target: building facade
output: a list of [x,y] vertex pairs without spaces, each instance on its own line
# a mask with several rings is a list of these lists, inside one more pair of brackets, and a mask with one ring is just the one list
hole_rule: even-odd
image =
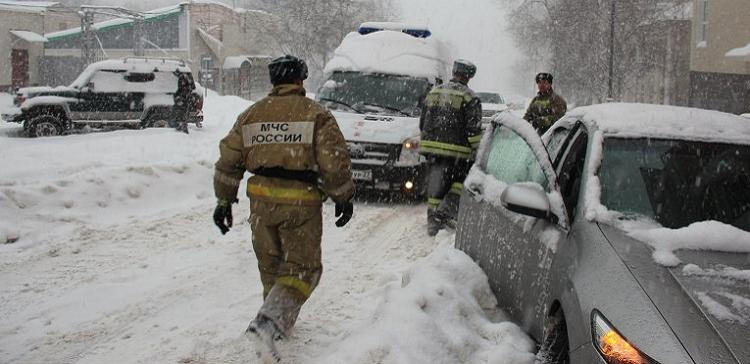
[[[223,94],[231,94],[255,99],[257,93],[250,90],[270,89],[267,72],[262,76],[253,69],[264,66],[263,60],[274,52],[270,36],[271,32],[260,34],[251,31],[260,23],[274,27],[273,16],[264,12],[230,7],[221,2],[209,0],[194,0],[173,6],[154,10],[144,13],[143,19],[119,18],[96,22],[92,26],[95,35],[94,60],[130,57],[137,56],[175,58],[185,60],[190,66],[198,82]],[[43,83],[51,85],[68,84],[85,65],[82,55],[83,34],[80,27],[44,34],[48,40],[41,65]],[[237,57],[248,60],[241,75],[256,76],[248,81],[238,76],[240,68],[237,62]]]
[[750,1],[726,0],[694,0],[693,11],[692,48],[690,62],[690,106],[723,111],[738,114],[750,112],[750,52],[741,52],[745,47],[750,48],[750,26],[747,21],[750,17]]
[[0,0],[0,50],[4,50],[0,56],[0,92],[7,92],[22,87],[40,84],[41,79],[38,71],[46,40],[43,36],[44,33],[75,26],[81,22],[76,14],[54,2],[40,2]]
[[[617,83],[618,87],[617,94],[621,95],[620,101],[685,106],[689,104],[689,89],[691,25],[691,8],[687,6],[677,6],[670,2],[665,2],[661,11],[654,19],[640,24],[641,31],[626,39],[621,40],[624,44],[631,43],[628,49],[633,49],[632,54],[624,54],[619,56],[634,58],[629,63],[633,68],[640,64],[643,68],[638,77],[625,77],[619,78]],[[627,72],[618,72],[619,75]]]

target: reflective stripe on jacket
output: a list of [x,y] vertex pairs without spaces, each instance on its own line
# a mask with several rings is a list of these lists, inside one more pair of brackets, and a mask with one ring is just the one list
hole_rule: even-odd
[[434,87],[426,97],[422,114],[420,120],[421,138],[420,153],[467,159],[471,158],[481,139],[481,103],[474,93],[468,86],[453,80],[448,83]]
[[550,89],[549,93],[539,94],[531,101],[525,114],[524,119],[530,122],[537,131],[540,136],[567,112],[567,105],[564,99]]
[[305,96],[305,90],[299,85],[287,84],[274,87],[270,95],[252,105],[240,115],[230,132],[220,143],[220,157],[215,166],[214,187],[216,197],[220,200],[230,201],[235,198],[245,171],[256,170],[263,168],[278,168],[293,171],[313,171],[320,177],[319,186],[297,180],[253,175],[248,181],[247,194],[250,198],[271,202],[294,204],[319,204],[328,196],[339,202],[349,200],[355,191],[351,175],[351,163],[345,140],[333,116],[323,107]]

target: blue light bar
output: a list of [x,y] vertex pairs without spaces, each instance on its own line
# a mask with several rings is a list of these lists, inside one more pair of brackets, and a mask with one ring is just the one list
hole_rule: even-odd
[[[427,29],[401,29],[400,31],[411,36],[418,38],[427,38],[431,36],[431,32]],[[364,26],[360,26],[358,30],[358,34],[365,35],[379,31],[387,30],[383,28]],[[390,30],[399,31],[394,29],[387,29]]]

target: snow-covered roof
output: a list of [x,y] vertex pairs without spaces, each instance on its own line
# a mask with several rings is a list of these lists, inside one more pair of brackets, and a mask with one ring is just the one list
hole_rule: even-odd
[[223,57],[223,52],[224,46],[222,41],[216,38],[203,29],[197,28],[199,36],[205,43],[214,54],[216,56],[219,58]]
[[238,56],[227,56],[224,61],[223,65],[223,69],[237,69],[241,68],[242,64],[246,62],[252,63],[250,56],[244,55]]
[[[177,5],[151,10],[144,13],[144,21],[151,21],[158,20],[171,15],[180,13],[182,10],[180,5]],[[95,23],[93,25],[94,30],[103,30],[128,24],[131,24],[135,21],[131,19],[123,19],[117,18]],[[79,27],[53,32],[45,34],[45,37],[52,41],[70,36],[76,35],[81,33],[80,25]]]
[[[240,8],[234,8],[220,1],[214,0],[193,0],[190,2],[185,1],[174,5],[155,9],[144,12],[144,21],[151,21],[158,20],[171,15],[181,13],[184,7],[189,4],[200,5],[213,5],[220,6],[239,14],[247,14],[249,13],[261,15],[271,16],[271,14],[261,10],[257,10]],[[111,19],[104,21],[95,23],[92,27],[96,30],[103,30],[124,25],[133,23],[135,20],[127,19]],[[62,38],[82,33],[80,27],[76,27],[45,34],[46,37],[53,41]],[[0,4],[7,1],[0,0]],[[24,3],[33,3],[28,1]],[[58,4],[56,3],[48,3],[51,4]]]
[[11,30],[10,33],[28,42],[35,43],[41,43],[48,42],[47,38],[34,32],[29,31],[15,30]]
[[626,137],[657,137],[680,139],[695,140],[738,142],[744,144],[750,144],[750,122],[745,118],[732,114],[716,111],[693,108],[659,105],[617,103],[610,103],[581,107],[571,110],[566,114],[591,125],[606,135],[616,135]]
[[335,51],[333,56],[326,66],[324,72],[329,73],[336,71],[352,71],[406,75],[417,77],[434,78],[447,78],[448,58],[440,43],[433,38],[417,38],[398,31],[383,30],[363,35],[356,32],[349,33]]
[[735,48],[729,51],[724,55],[727,57],[750,57],[750,43],[749,43],[743,47]]
[[19,12],[41,13],[47,11],[47,8],[58,5],[60,4],[57,2],[33,1],[20,1],[4,0],[0,0],[0,10]]
[[144,73],[153,72],[156,68],[161,72],[172,72],[176,70],[183,72],[190,72],[190,68],[186,66],[184,62],[177,60],[153,58],[127,58],[125,59],[114,59],[97,62],[90,65],[71,83],[70,87],[82,87],[90,79],[92,74],[99,70],[119,70],[140,73]]

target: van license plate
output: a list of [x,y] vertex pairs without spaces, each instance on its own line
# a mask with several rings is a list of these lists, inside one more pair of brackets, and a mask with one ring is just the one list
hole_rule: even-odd
[[352,175],[353,179],[357,180],[361,180],[372,181],[372,170],[352,170]]

